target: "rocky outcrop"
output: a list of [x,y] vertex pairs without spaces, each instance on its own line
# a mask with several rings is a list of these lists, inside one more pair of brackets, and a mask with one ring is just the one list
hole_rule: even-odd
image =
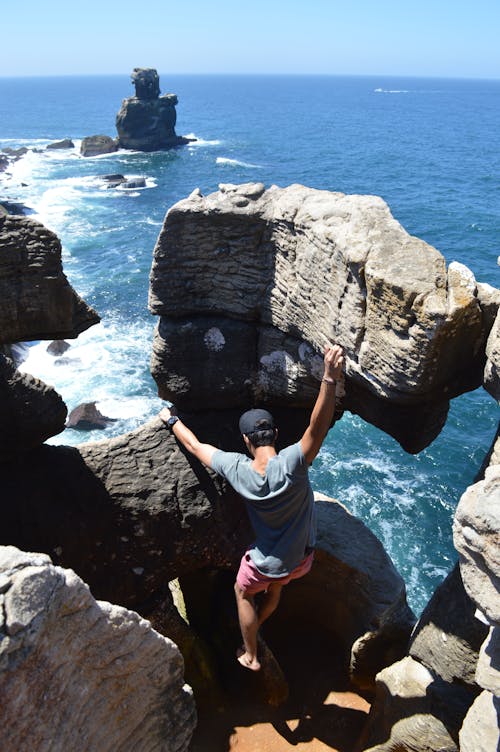
[[[378,671],[405,655],[415,618],[407,603],[405,585],[380,542],[364,523],[349,513],[340,503],[321,494],[315,494],[318,523],[318,534],[315,561],[311,574],[296,583],[293,592],[286,596],[290,613],[304,611],[311,625],[328,626],[331,633],[337,635],[350,656],[349,674],[354,684],[364,691],[374,689],[374,678]],[[335,608],[329,609],[320,605],[325,599],[329,603],[335,603]]]
[[87,585],[72,571],[53,566],[47,555],[24,553],[11,546],[0,548],[0,701],[2,709],[0,744],[3,750],[61,752],[71,749],[84,749],[90,752],[125,752],[134,750],[176,752],[187,750],[195,724],[194,701],[189,687],[183,683],[183,659],[174,643],[154,631],[149,624],[137,614],[122,607],[94,600]]
[[454,544],[460,555],[460,568],[465,588],[475,603],[491,622],[500,625],[500,465],[492,465],[487,469],[483,480],[469,487],[463,495],[457,508],[453,526]]
[[500,651],[499,607],[500,599],[498,558],[500,521],[498,517],[500,497],[499,475],[500,439],[497,439],[489,454],[490,464],[485,473],[485,477],[467,489],[460,500],[454,520],[454,541],[460,555],[460,562],[437,590],[421,616],[413,633],[408,657],[379,673],[376,678],[376,695],[359,748],[367,752],[393,752],[396,748],[413,752],[441,752],[445,750],[467,752],[497,752],[499,743]]
[[100,320],[98,314],[83,301],[69,284],[62,270],[60,242],[56,235],[38,222],[26,217],[0,216],[0,298],[2,302],[0,313],[0,344],[11,343],[26,340],[64,338],[73,338]]
[[484,373],[484,387],[495,399],[500,400],[500,310],[499,308],[496,318],[489,335],[486,347],[486,352],[487,360]]
[[91,157],[116,152],[119,147],[117,140],[105,135],[94,135],[83,138],[81,143],[80,150],[81,155],[85,157]]
[[64,139],[59,141],[48,144],[46,148],[50,150],[61,150],[74,148],[74,142],[70,139]]
[[449,397],[481,384],[490,317],[483,315],[472,273],[460,264],[447,265],[439,252],[424,242],[408,235],[393,217],[383,200],[374,196],[349,196],[297,186],[264,188],[262,184],[222,185],[217,193],[204,197],[198,191],[169,209],[155,249],[150,288],[150,310],[160,318],[152,355],[152,371],[162,397],[176,400],[176,405],[202,410],[208,401],[213,407],[244,407],[255,402],[310,408],[317,392],[324,341],[334,340],[344,346],[346,381],[342,405],[395,436],[408,451],[419,451],[439,433],[446,417]]
[[[165,598],[166,583],[182,575],[204,568],[236,571],[242,552],[253,536],[242,503],[223,481],[186,454],[158,419],[123,437],[73,448],[46,446],[29,453],[30,475],[16,474],[16,463],[3,465],[5,498],[17,498],[16,504],[4,508],[0,543],[11,542],[26,550],[35,548],[49,552],[56,562],[74,569],[88,583],[96,597],[114,600],[153,619],[152,612]],[[406,603],[404,584],[378,541],[362,523],[333,501],[318,501],[319,533],[317,560],[305,586],[298,586],[287,601],[291,623],[295,612],[303,612],[305,602],[309,619],[316,618],[338,640],[341,634],[347,657],[351,655],[351,675],[359,686],[372,686],[376,671],[404,654],[414,618]],[[225,434],[210,416],[205,426],[191,424],[209,434],[208,424]],[[325,592],[329,602],[336,608],[325,607]],[[218,441],[215,432],[209,440]],[[230,422],[237,426],[236,416]]]
[[167,149],[187,143],[193,139],[177,136],[175,131],[177,96],[173,94],[160,95],[159,79],[156,69],[134,68],[132,75],[132,82],[135,86],[136,94],[132,97],[123,100],[122,105],[116,117],[116,124],[119,146],[126,149],[132,149],[142,151],[153,151]]
[[116,420],[105,416],[97,409],[96,402],[89,403],[82,403],[72,410],[68,417],[66,427],[85,431],[97,429],[103,429]]
[[477,693],[477,685],[475,679],[475,672],[481,646],[488,635],[488,627],[476,617],[476,607],[467,594],[463,586],[458,563],[445,580],[436,590],[423,612],[412,636],[409,653],[414,659],[419,661],[435,674],[451,685],[455,683],[469,688],[471,693],[471,704]]
[[366,752],[458,752],[458,739],[453,729],[456,725],[456,719],[464,716],[467,708],[467,703],[461,704],[459,698],[455,697],[452,703],[446,692],[446,684],[413,658],[408,657],[380,672],[377,677],[377,691],[367,727],[362,734],[361,748]]
[[460,554],[460,566],[465,588],[490,629],[481,649],[475,673],[476,682],[483,690],[466,715],[460,734],[460,752],[496,752],[500,745],[500,513],[500,467],[498,463],[500,444],[498,438],[491,454],[492,463],[486,470],[484,479],[468,488],[461,499],[456,512],[453,529],[455,546]]
[[41,444],[48,438],[57,434],[64,430],[67,410],[63,400],[53,388],[28,374],[19,373],[10,359],[0,354],[0,424],[2,428],[0,435],[0,463]]

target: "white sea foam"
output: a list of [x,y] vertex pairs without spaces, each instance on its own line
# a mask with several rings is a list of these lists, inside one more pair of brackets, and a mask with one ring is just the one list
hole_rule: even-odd
[[234,159],[222,157],[216,157],[216,164],[221,165],[234,166],[248,168],[256,169],[260,169],[262,166]]
[[19,366],[19,370],[30,373],[55,388],[65,401],[69,411],[83,402],[96,402],[101,413],[117,420],[104,431],[90,434],[69,430],[51,439],[52,444],[76,444],[85,440],[117,435],[133,428],[152,417],[162,407],[152,377],[146,378],[149,371],[149,355],[151,347],[153,323],[136,325],[124,321],[110,324],[101,323],[84,332],[75,340],[69,340],[70,347],[61,357],[54,357],[47,352],[47,342],[40,342],[30,346],[27,359]]
[[390,90],[381,88],[378,88],[374,89],[375,94],[376,93],[393,94],[401,94],[410,93],[409,90],[402,90],[396,89]]
[[188,144],[189,148],[209,146],[217,146],[223,142],[217,139],[209,140],[202,139],[197,137],[194,133],[186,134],[186,138],[196,139]]

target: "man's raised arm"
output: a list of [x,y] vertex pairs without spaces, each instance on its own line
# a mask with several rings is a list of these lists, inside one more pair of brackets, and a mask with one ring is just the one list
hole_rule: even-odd
[[185,448],[205,465],[211,468],[211,459],[217,448],[209,444],[200,442],[194,433],[168,408],[163,408],[159,414],[160,419],[171,429],[175,436]]
[[317,455],[330,426],[334,415],[335,403],[336,383],[341,377],[343,362],[343,352],[341,346],[335,345],[331,347],[325,347],[324,362],[324,373],[320,386],[320,390],[315,405],[311,414],[310,423],[300,441],[302,450],[306,460],[307,464],[311,464]]

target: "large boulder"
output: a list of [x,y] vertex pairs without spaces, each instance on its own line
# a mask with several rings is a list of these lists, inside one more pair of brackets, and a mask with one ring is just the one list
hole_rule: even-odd
[[497,752],[500,748],[500,696],[485,691],[480,694],[467,714],[459,734],[460,752]]
[[149,623],[136,614],[122,607],[95,600],[84,582],[72,571],[53,566],[48,555],[24,553],[11,546],[0,548],[0,700],[2,710],[2,723],[0,729],[0,747],[5,750],[49,752],[83,749],[93,752],[130,752],[135,751],[186,752],[196,723],[192,693],[183,678],[183,660],[175,644],[152,629]]
[[371,709],[367,725],[362,736],[360,747],[364,752],[446,752],[458,752],[458,737],[462,722],[470,703],[467,691],[457,685],[451,693],[448,685],[421,664],[408,656],[377,674],[376,697]]
[[60,241],[55,234],[33,219],[26,217],[0,215],[0,297],[2,304],[0,311],[0,344],[39,339],[74,338],[100,320],[98,314],[84,302],[67,281],[62,269]]
[[476,606],[464,590],[458,563],[441,585],[437,588],[422,614],[413,633],[409,652],[412,657],[419,661],[447,682],[458,682],[469,687],[472,693],[471,703],[477,693],[476,668],[481,647],[488,634],[488,626],[476,617]]
[[22,453],[43,443],[46,439],[59,433],[64,430],[67,408],[59,394],[51,387],[32,376],[18,371],[11,360],[0,353],[0,424],[2,428],[0,432],[0,463],[14,458],[18,453]]
[[328,629],[343,645],[349,657],[349,673],[352,681],[359,688],[366,691],[374,690],[374,678],[378,671],[403,657],[407,651],[410,635],[415,622],[415,616],[407,604],[405,584],[380,542],[364,523],[352,515],[342,504],[321,494],[315,494],[318,525],[317,545],[313,569],[307,577],[297,581],[292,592],[287,593],[287,611],[283,619],[290,622],[292,613],[305,614],[308,625],[314,630],[315,624]]
[[187,143],[192,139],[177,136],[175,131],[177,96],[173,94],[167,94],[160,96],[159,79],[156,69],[150,69],[134,68],[132,75],[132,81],[135,86],[136,92],[135,96],[123,100],[121,107],[116,117],[119,147],[143,151],[154,151],[170,148]]
[[482,384],[486,341],[491,323],[477,299],[475,278],[467,268],[454,262],[447,270],[443,256],[427,243],[409,235],[393,217],[383,199],[373,196],[350,196],[293,185],[283,189],[256,184],[220,186],[219,192],[203,197],[198,190],[168,211],[154,251],[149,302],[151,312],[161,317],[153,346],[152,371],[161,395],[191,410],[203,410],[207,403],[216,407],[245,407],[254,402],[310,409],[316,396],[324,342],[334,340],[345,348],[346,381],[342,407],[356,412],[396,437],[408,451],[419,451],[438,434],[446,418],[449,397]]
[[80,150],[82,156],[87,157],[91,157],[116,152],[119,147],[117,140],[105,135],[94,135],[83,138],[81,143]]
[[486,468],[485,479],[469,487],[462,496],[456,511],[453,526],[453,538],[455,547],[459,553],[461,574],[466,591],[477,606],[493,624],[500,625],[500,569],[499,546],[500,516],[500,465],[494,464]]

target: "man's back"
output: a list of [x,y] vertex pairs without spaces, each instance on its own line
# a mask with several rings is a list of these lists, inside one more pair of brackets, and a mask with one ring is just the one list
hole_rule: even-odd
[[259,571],[270,577],[281,577],[292,571],[302,560],[306,551],[315,545],[315,522],[313,493],[309,482],[306,462],[299,443],[288,447],[269,459],[263,475],[253,469],[251,459],[242,454],[216,451],[212,459],[212,468],[224,477],[247,502],[247,509],[256,537],[255,545],[249,550],[252,560]]

